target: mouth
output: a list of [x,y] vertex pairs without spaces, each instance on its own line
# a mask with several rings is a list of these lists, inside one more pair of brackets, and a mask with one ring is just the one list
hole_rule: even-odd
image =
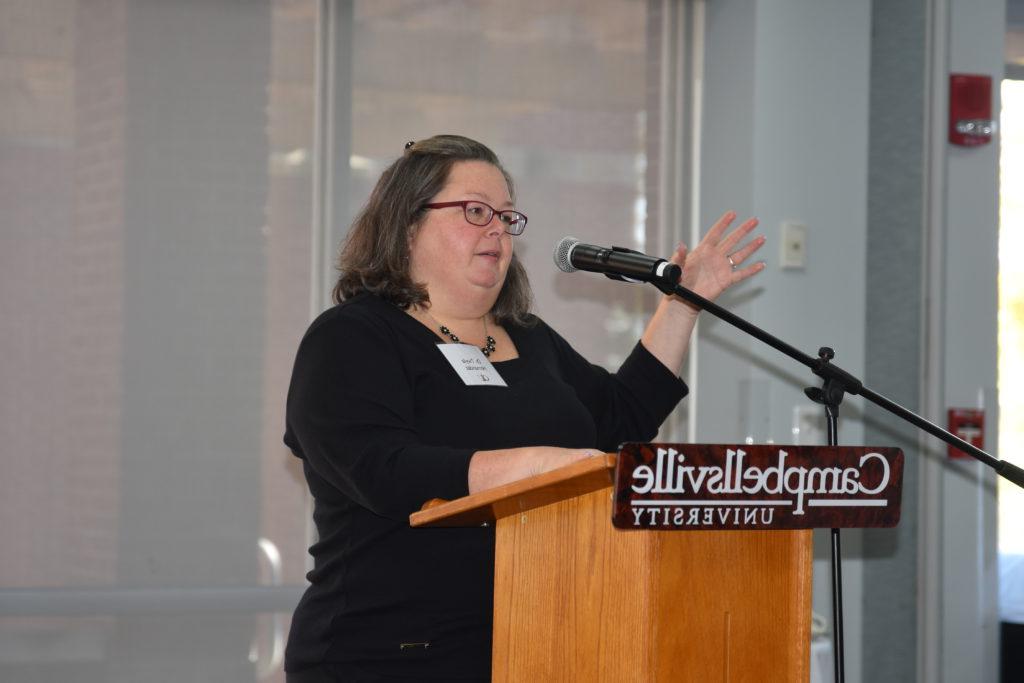
[[492,258],[496,260],[500,258],[500,252],[497,250],[487,250],[476,253],[478,256],[482,256]]

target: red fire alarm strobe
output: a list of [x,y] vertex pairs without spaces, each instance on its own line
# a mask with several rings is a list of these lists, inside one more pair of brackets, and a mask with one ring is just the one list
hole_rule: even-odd
[[[980,449],[984,449],[984,411],[980,409],[960,408],[949,408],[948,413],[948,431]],[[972,457],[950,444],[948,451],[948,458],[968,458]]]
[[972,74],[951,74],[949,86],[949,141],[953,144],[963,146],[975,146],[989,143],[997,125],[992,116],[992,79],[988,76]]

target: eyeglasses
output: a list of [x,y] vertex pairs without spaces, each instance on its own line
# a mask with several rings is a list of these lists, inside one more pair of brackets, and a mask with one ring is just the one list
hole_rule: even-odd
[[466,221],[474,225],[483,227],[489,225],[493,217],[497,215],[505,231],[512,235],[521,235],[525,229],[528,220],[526,214],[513,210],[506,210],[498,211],[484,202],[472,200],[456,201],[425,204],[422,208],[431,209],[437,209],[458,206],[462,207]]

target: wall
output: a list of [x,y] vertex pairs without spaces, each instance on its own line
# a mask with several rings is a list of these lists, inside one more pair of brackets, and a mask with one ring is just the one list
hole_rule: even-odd
[[[940,398],[939,409],[958,406],[987,408],[986,450],[996,454],[996,364],[998,205],[998,143],[978,148],[962,148],[944,145],[940,182],[943,214],[934,216],[929,236],[938,245],[931,296],[936,297],[935,321],[942,334],[935,338],[936,354],[932,390]],[[948,462],[939,448],[938,486],[928,489],[941,505],[940,551],[941,635],[939,666],[944,681],[980,680],[995,681],[997,677],[998,637],[996,542],[996,507],[994,479],[989,469],[973,461]],[[1006,22],[1006,8],[1003,0],[950,0],[948,7],[948,41],[945,63],[947,72],[985,74],[993,77],[993,112],[999,112],[999,85],[1003,72],[1003,38]]]
[[[707,4],[705,94],[701,210],[705,227],[728,208],[759,217],[768,242],[761,252],[769,267],[761,276],[721,301],[727,307],[813,356],[821,345],[836,349],[836,363],[859,377],[865,369],[865,276],[868,122],[871,28],[870,2],[750,2],[718,0]],[[821,443],[825,434],[794,436],[794,411],[799,407],[818,417],[820,409],[803,396],[803,388],[821,383],[805,368],[716,320],[701,321],[696,389],[696,440],[702,442],[725,442],[751,438],[754,442]],[[847,675],[849,681],[860,681],[862,594],[860,532],[843,532]],[[784,271],[779,264],[781,222],[796,221],[808,227],[806,268]],[[832,619],[828,579],[828,536],[822,533],[815,541],[815,611]],[[840,444],[863,443],[863,402],[852,398],[841,407]]]

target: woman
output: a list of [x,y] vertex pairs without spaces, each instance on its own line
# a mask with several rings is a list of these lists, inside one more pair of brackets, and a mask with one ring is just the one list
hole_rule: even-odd
[[[489,680],[494,540],[492,528],[411,529],[407,517],[430,498],[452,499],[549,470],[615,448],[624,440],[649,440],[687,390],[678,375],[698,311],[676,298],[664,298],[631,355],[615,375],[588,363],[546,324],[530,314],[530,285],[512,247],[528,219],[514,208],[513,184],[491,149],[460,136],[438,136],[412,144],[383,174],[351,230],[340,257],[335,306],[313,322],[299,347],[288,400],[286,443],[301,460],[312,495],[319,541],[310,549],[316,564],[308,577],[311,584],[296,610],[285,658],[289,681]],[[733,214],[725,214],[691,254],[681,244],[671,260],[684,265],[684,284],[710,299],[763,268],[762,263],[738,268],[764,242],[762,237],[740,245],[757,223],[751,219],[726,236]],[[463,374],[451,356],[477,350],[491,361],[483,380]]]

